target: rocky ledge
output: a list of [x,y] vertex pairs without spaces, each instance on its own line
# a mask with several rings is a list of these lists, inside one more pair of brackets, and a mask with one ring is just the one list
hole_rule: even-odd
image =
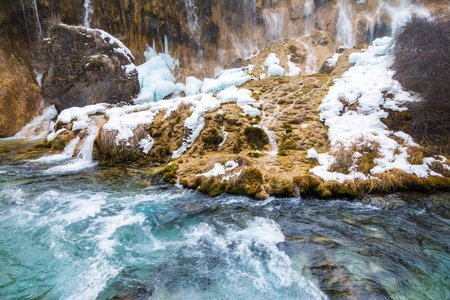
[[[254,77],[239,88],[232,86],[220,91],[133,105],[100,104],[66,109],[59,114],[55,128],[44,145],[52,147],[54,153],[66,151],[74,139],[79,143],[72,155],[77,158],[85,145],[92,141],[93,157],[103,166],[115,167],[119,166],[147,169],[167,182],[198,190],[214,196],[224,193],[244,195],[259,199],[273,195],[286,197],[311,195],[322,198],[337,197],[362,198],[368,194],[380,194],[409,189],[427,191],[450,188],[450,172],[447,157],[436,155],[436,149],[424,148],[414,143],[406,133],[409,120],[408,111],[399,106],[406,93],[389,78],[386,89],[381,81],[376,84],[344,86],[366,74],[376,76],[376,71],[353,74],[381,55],[388,41],[381,41],[365,52],[351,54],[356,50],[339,50],[339,56],[326,73],[306,76],[261,76],[261,64],[266,63],[260,56],[251,59],[257,74],[247,67],[230,70],[229,74]],[[275,53],[286,53],[291,45],[279,45],[270,49]],[[365,99],[376,99],[377,106],[371,102],[365,103]],[[362,126],[353,124],[352,120],[366,124]],[[282,62],[275,62],[281,67],[289,68]],[[383,69],[380,74],[393,75]],[[340,132],[336,133],[336,124],[340,124]],[[364,130],[365,135],[358,135],[359,130]],[[357,97],[351,101],[354,93]]]

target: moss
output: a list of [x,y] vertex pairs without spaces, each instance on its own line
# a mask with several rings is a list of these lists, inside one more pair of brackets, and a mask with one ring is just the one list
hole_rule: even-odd
[[66,143],[62,138],[58,136],[53,140],[51,142],[51,148],[54,150],[56,150],[61,151],[65,149]]
[[65,127],[65,123],[64,123],[60,121],[59,121],[55,124],[54,129],[56,131],[57,131]]
[[1,149],[0,147],[0,154],[2,154],[10,152],[6,147],[2,147]]
[[179,170],[179,166],[178,164],[173,162],[165,167],[164,168],[161,172],[164,181],[168,183],[174,184],[176,183],[177,173],[178,168]]
[[444,177],[435,176],[431,176],[427,178],[419,178],[415,176],[414,177],[413,188],[419,191],[428,192],[436,190],[449,190],[450,188],[450,178]]
[[115,159],[114,158],[114,152],[112,149],[110,152],[106,153],[102,153],[102,155],[99,161],[98,165],[101,166],[105,166],[110,167],[117,166],[117,163]]
[[300,139],[301,138],[297,135],[293,134],[287,134],[282,137],[280,147],[279,145],[279,149],[280,151],[285,150],[296,150],[297,148],[298,142]]
[[222,182],[216,186],[209,191],[208,194],[212,197],[218,196],[226,192],[227,184],[223,182]]
[[256,127],[248,127],[244,130],[244,134],[246,138],[247,142],[250,146],[251,148],[256,149],[262,149],[264,146],[269,144],[269,139],[267,135],[264,131],[263,129]]
[[280,181],[274,177],[270,180],[270,186],[272,190],[272,194],[279,197],[294,197],[296,194],[296,190],[295,185],[291,182],[285,179],[284,179]]
[[284,123],[283,125],[283,129],[284,128],[286,133],[290,133],[294,130],[293,129],[292,125],[288,123]]
[[301,176],[297,176],[293,178],[294,182],[297,186],[298,187],[301,194],[305,194],[317,187],[321,182],[317,177],[309,175],[305,175]]
[[206,147],[209,148],[216,150],[217,149],[219,144],[223,141],[223,138],[220,131],[217,128],[213,127],[209,128],[206,132],[202,134],[202,140],[205,144]]
[[287,156],[290,154],[285,150],[281,150],[276,154],[279,156]]
[[52,147],[52,143],[51,142],[47,142],[47,141],[36,145],[34,148],[39,149],[51,148]]
[[251,152],[247,154],[248,156],[254,158],[258,158],[262,156],[260,153],[256,152]]

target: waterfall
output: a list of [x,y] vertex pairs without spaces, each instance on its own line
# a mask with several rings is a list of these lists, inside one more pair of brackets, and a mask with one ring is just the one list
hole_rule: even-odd
[[95,140],[98,134],[99,129],[95,123],[89,126],[87,132],[88,136],[84,140],[82,144],[79,149],[78,153],[75,159],[71,160],[69,163],[56,166],[48,169],[43,172],[45,173],[53,174],[56,173],[61,173],[74,172],[78,171],[95,166],[97,164],[93,160],[92,152]]
[[91,17],[93,10],[91,5],[91,1],[89,0],[85,0],[84,5],[84,15],[83,26],[88,27],[90,27]]
[[30,46],[31,48],[31,40],[30,36],[28,20],[27,15],[25,10],[25,6],[23,0],[20,0],[21,2],[23,14],[24,19],[27,33],[27,35]]
[[193,0],[185,0],[185,4],[187,15],[187,19],[191,34],[195,39],[198,43],[200,36],[199,26],[198,19],[197,10],[195,4]]
[[313,11],[314,5],[314,4],[313,0],[306,0],[304,6],[305,32],[305,36],[308,36],[314,28],[315,24],[315,16]]
[[312,52],[310,47],[305,43],[298,39],[296,40],[305,46],[307,53],[307,64],[305,70],[305,72],[309,75],[313,74],[317,72],[316,59],[316,58]]
[[39,42],[42,38],[42,30],[39,18],[38,10],[36,2],[36,0],[33,0],[33,5],[36,17],[36,24],[38,31],[38,36]]
[[349,18],[347,10],[346,0],[339,0],[339,12],[337,24],[337,30],[336,39],[343,42],[345,47],[347,48],[351,48],[354,46],[353,29],[352,24]]

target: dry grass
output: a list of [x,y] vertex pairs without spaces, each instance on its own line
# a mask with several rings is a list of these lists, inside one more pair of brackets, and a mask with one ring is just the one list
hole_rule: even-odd
[[407,152],[409,156],[407,160],[408,160],[409,163],[415,165],[419,165],[423,164],[424,152],[423,148],[422,147],[412,146],[413,147],[408,147]]
[[[103,153],[107,153],[117,161],[125,161],[136,158],[143,155],[139,147],[139,141],[147,137],[147,134],[144,127],[140,124],[133,132],[134,136],[127,141],[120,141],[117,146],[116,141],[117,131],[109,131],[101,130],[99,136],[97,143],[102,154]],[[129,143],[129,145],[126,144]]]
[[353,160],[354,150],[352,149],[348,149],[342,145],[340,145],[337,149],[332,152],[332,154],[335,158],[335,162],[331,166],[329,171],[334,172],[339,172],[345,174],[349,174],[349,169],[353,166],[354,162]]

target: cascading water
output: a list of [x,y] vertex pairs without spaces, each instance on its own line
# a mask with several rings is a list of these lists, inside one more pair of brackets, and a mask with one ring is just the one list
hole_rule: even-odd
[[[91,124],[87,130],[87,136],[80,147],[76,158],[69,162],[69,163],[52,167],[46,170],[45,173],[50,174],[60,173],[75,172],[95,166],[97,164],[93,160],[92,155],[94,143],[99,131],[98,127],[94,124]],[[74,151],[70,147],[66,152]],[[52,159],[48,157],[48,161],[52,161]],[[45,157],[43,160],[46,161]]]
[[40,41],[42,38],[42,30],[39,17],[38,9],[37,5],[36,0],[32,0],[36,18],[36,24],[38,32],[38,40]]
[[27,37],[31,48],[31,41],[29,28],[29,24],[27,15],[25,7],[23,0],[19,0],[21,1],[22,10],[25,24],[27,33]]
[[314,8],[314,2],[311,0],[306,0],[306,2],[304,4],[304,14],[305,24],[304,22],[305,30],[305,36],[308,36],[314,28],[315,24],[315,20],[316,18],[313,10]]
[[310,47],[305,43],[299,39],[296,40],[301,43],[305,48],[307,52],[307,61],[305,71],[306,74],[310,75],[316,73],[318,68],[317,65],[316,58],[312,52]]
[[346,48],[352,48],[354,45],[353,29],[352,24],[348,15],[351,14],[348,10],[351,10],[351,6],[347,5],[347,0],[339,0],[339,11],[337,23],[337,28],[336,39],[343,42]]
[[185,4],[188,22],[191,33],[197,42],[199,42],[200,36],[200,28],[198,20],[197,8],[195,5],[194,0],[185,0]]
[[92,12],[93,14],[93,9],[91,5],[91,1],[89,0],[85,0],[84,3],[83,8],[84,6],[84,11],[83,26],[88,27],[90,27],[91,18]]

